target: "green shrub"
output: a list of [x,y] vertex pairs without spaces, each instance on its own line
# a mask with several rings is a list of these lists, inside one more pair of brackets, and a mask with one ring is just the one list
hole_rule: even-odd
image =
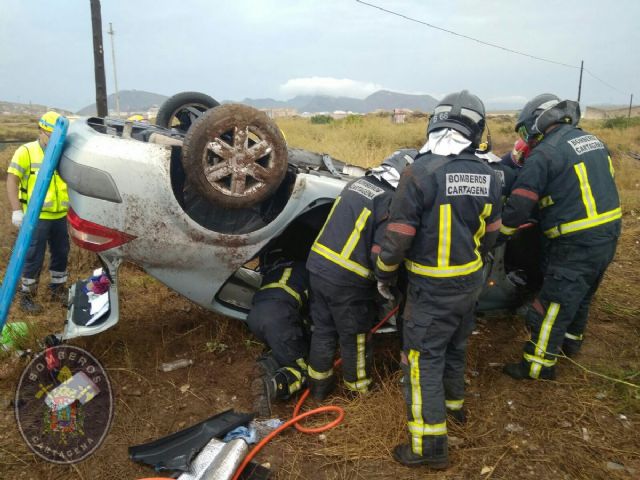
[[329,124],[333,122],[333,118],[331,116],[327,115],[315,115],[310,118],[310,122],[313,124]]
[[627,128],[631,126],[636,126],[640,125],[640,117],[626,118],[628,117],[615,117],[604,120],[602,124],[603,128],[614,129],[623,129]]
[[345,125],[362,125],[364,122],[364,117],[360,115],[354,115],[352,114],[345,117],[343,121]]

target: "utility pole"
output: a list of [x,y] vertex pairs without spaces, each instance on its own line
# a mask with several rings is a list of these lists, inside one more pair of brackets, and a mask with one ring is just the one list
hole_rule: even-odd
[[584,61],[581,61],[580,73],[579,82],[578,95],[577,100],[579,104],[581,96],[581,92],[583,73],[583,69]]
[[102,31],[101,22],[101,11],[100,0],[90,0],[93,38],[94,56],[94,64],[96,91],[96,103],[97,115],[100,117],[106,117],[108,113],[105,72],[103,53]]
[[629,106],[628,115],[628,119],[630,119],[631,115],[632,106],[633,98],[633,94],[631,94]]
[[112,27],[112,23],[109,23],[109,29],[108,33],[111,37],[111,45],[112,55],[113,71],[115,88],[115,92],[116,110],[118,118],[121,116],[120,107],[119,91],[118,87],[116,69],[115,53],[114,44],[114,36],[115,32],[114,32]]

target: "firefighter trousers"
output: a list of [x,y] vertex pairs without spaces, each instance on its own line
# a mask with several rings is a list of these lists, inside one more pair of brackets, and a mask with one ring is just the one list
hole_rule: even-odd
[[255,301],[247,318],[247,323],[252,333],[272,350],[272,355],[281,367],[289,366],[306,370],[305,360],[308,354],[309,346],[309,337],[306,331],[299,308],[291,302],[285,300],[265,299]]
[[346,386],[351,391],[367,392],[371,381],[372,344],[367,338],[369,330],[373,327],[376,315],[375,286],[347,286],[337,285],[311,272],[310,277],[311,294],[310,301],[311,316],[314,328],[312,336],[309,360],[309,382],[326,383],[334,378],[333,365],[338,342],[341,350],[343,378]]
[[526,318],[527,326],[531,332],[531,339],[525,344],[523,361],[527,363],[530,377],[539,378],[541,373],[555,366],[560,348],[564,341],[582,342],[587,323],[590,304],[608,266],[614,257],[617,241],[613,238],[610,243],[592,246],[574,245],[568,243],[550,242],[542,289],[527,311]]
[[408,411],[408,428],[411,439],[412,451],[418,455],[422,455],[424,447],[433,442],[435,436],[447,436],[446,409],[457,410],[463,408],[464,394],[464,376],[467,339],[475,325],[474,309],[479,292],[478,288],[464,292],[438,292],[410,279],[407,291],[407,303],[403,314],[404,320],[404,342],[403,347],[408,359],[408,365],[402,365],[405,373],[404,390]]

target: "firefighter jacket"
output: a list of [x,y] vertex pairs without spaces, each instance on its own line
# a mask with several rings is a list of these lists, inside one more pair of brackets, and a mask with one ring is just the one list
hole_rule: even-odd
[[295,262],[291,261],[278,264],[267,270],[264,274],[261,287],[258,292],[254,295],[253,303],[268,300],[276,300],[285,301],[291,304],[295,308],[300,309],[307,305],[309,284],[308,275],[304,262]]
[[500,227],[502,186],[497,174],[486,162],[467,150],[457,155],[443,156],[427,153],[417,158],[413,164],[404,171],[390,210],[390,214],[381,248],[381,252],[376,262],[376,277],[387,281],[395,276],[403,259],[410,278],[421,278],[435,287],[462,289],[466,287],[473,290],[479,286],[482,276],[483,255],[491,248]]
[[509,195],[512,189],[517,175],[517,171],[510,167],[506,166],[500,162],[495,163],[489,163],[489,165],[496,173],[500,181],[502,189],[502,197],[503,203]]
[[382,234],[381,227],[388,218],[388,210],[394,190],[390,185],[371,176],[370,174],[349,183],[336,199],[326,221],[312,247],[307,262],[307,270],[339,285],[372,286],[374,281],[373,262],[372,257],[379,252],[379,239],[375,236]]
[[537,203],[541,229],[546,237],[564,242],[591,245],[609,242],[620,234],[621,211],[611,158],[606,147],[598,138],[570,125],[561,125],[548,133],[532,152],[519,174],[504,210],[502,233],[507,236],[515,233],[517,227],[527,221],[530,214]]
[[[15,175],[20,179],[19,193],[20,201],[23,207],[23,211],[26,211],[27,205],[31,197],[42,162],[44,158],[44,152],[38,140],[25,144],[18,148],[15,153],[7,170],[8,173]],[[52,220],[62,218],[66,216],[69,205],[69,200],[66,183],[61,179],[56,168],[48,188],[40,215],[40,219]]]

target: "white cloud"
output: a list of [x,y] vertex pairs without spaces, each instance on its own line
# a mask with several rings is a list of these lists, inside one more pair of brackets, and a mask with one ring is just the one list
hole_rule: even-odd
[[348,79],[341,79],[330,77],[307,77],[290,79],[285,83],[279,87],[281,92],[288,97],[292,97],[298,95],[317,95],[340,96],[347,96],[357,98],[364,98],[377,91],[383,89],[381,85],[370,82],[364,82]]

